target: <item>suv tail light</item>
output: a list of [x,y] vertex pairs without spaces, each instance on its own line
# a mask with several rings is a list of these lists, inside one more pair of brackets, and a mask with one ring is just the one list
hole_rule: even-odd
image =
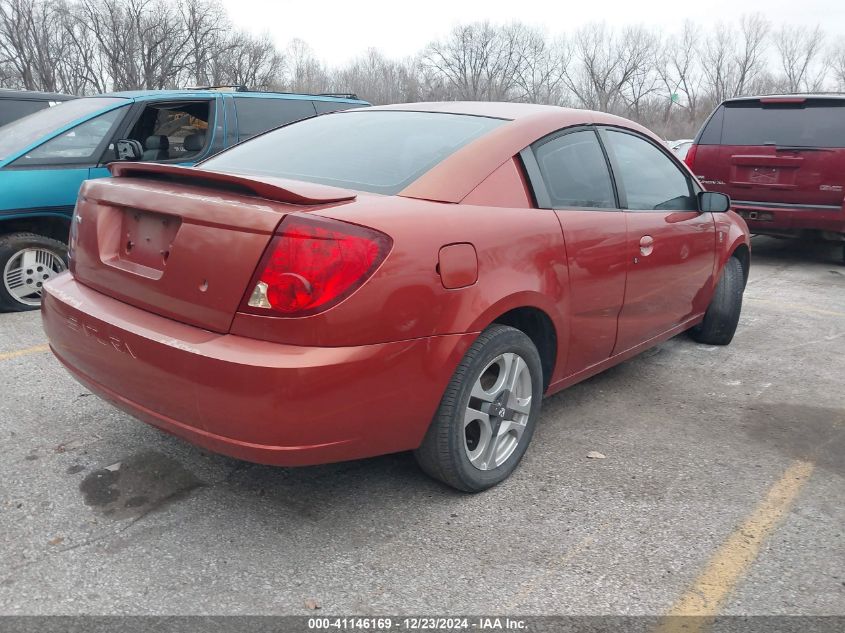
[[388,236],[372,229],[314,216],[291,215],[283,221],[265,252],[242,301],[240,311],[258,315],[296,317],[314,314],[334,306],[352,293],[370,277],[389,252],[392,242]]
[[694,142],[689,148],[687,153],[684,159],[685,164],[690,168],[690,170],[694,171],[694,166],[697,149],[698,145]]

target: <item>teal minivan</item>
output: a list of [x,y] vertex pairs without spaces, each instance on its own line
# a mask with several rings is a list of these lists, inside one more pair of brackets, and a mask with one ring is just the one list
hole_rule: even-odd
[[188,166],[264,131],[323,113],[370,105],[351,94],[322,94],[318,95],[207,89],[125,92],[75,99],[35,113],[0,127],[0,274],[0,311],[17,311],[38,308],[43,283],[66,268],[66,241],[79,187],[84,180],[110,176],[106,164],[118,160],[138,160]]

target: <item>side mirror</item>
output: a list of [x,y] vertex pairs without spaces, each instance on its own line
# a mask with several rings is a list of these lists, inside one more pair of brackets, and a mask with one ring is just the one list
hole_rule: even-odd
[[122,139],[115,142],[115,154],[117,160],[121,160],[136,161],[141,159],[143,155],[143,147],[139,141],[132,139]]
[[698,193],[699,210],[702,212],[723,213],[730,210],[731,203],[729,195],[717,192],[703,191]]

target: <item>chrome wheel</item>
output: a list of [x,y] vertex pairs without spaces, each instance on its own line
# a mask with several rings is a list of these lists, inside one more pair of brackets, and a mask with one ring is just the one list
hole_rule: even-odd
[[531,409],[532,393],[532,378],[530,370],[524,359],[516,353],[508,352],[493,359],[480,374],[473,385],[464,417],[464,448],[471,465],[480,470],[491,470],[504,464],[517,448],[527,425]]
[[3,271],[3,282],[6,290],[13,299],[27,306],[36,306],[40,304],[43,284],[66,268],[64,261],[59,255],[48,249],[37,247],[29,247],[21,250],[16,253],[7,261]]

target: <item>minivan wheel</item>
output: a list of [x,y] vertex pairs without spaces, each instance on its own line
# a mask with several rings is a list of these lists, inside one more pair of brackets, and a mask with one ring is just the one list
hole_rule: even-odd
[[531,339],[519,330],[508,326],[493,325],[480,334],[460,363],[447,387],[437,412],[420,447],[414,453],[417,462],[427,474],[459,490],[470,492],[482,491],[503,481],[515,470],[530,442],[541,406],[543,378],[540,357]]
[[0,272],[2,272],[2,284],[0,284],[0,311],[21,311],[37,309],[40,305],[43,284],[67,268],[67,247],[62,242],[32,233],[14,233],[0,237]]
[[715,290],[702,322],[689,331],[696,342],[713,345],[726,345],[730,343],[736,331],[741,311],[745,281],[741,262],[736,257],[730,257],[723,268],[722,275]]

